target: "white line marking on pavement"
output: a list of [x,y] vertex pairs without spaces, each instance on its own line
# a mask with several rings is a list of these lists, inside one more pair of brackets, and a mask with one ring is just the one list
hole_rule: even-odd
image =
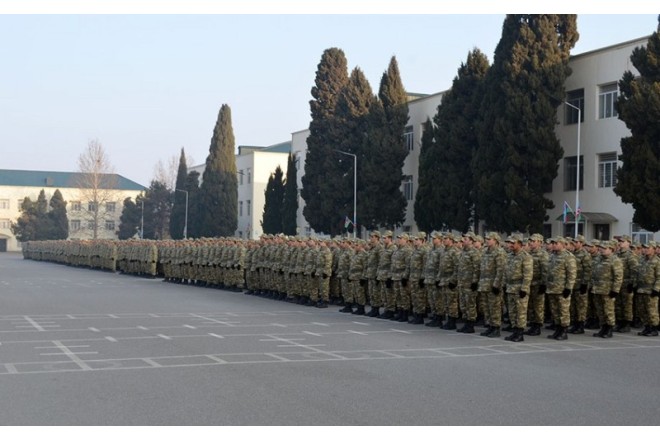
[[100,330],[96,328],[92,327],[90,327],[89,330],[93,332],[98,332],[96,333],[100,332]]
[[119,319],[119,317],[113,314],[109,314],[108,317],[112,318]]
[[196,327],[189,325],[185,324],[187,325],[184,325],[182,326],[190,329],[197,329]]
[[220,339],[224,339],[226,337],[217,334],[211,333],[207,334],[209,335],[216,338]]
[[162,334],[158,334],[158,337],[160,337],[166,340],[171,340],[172,338],[168,336]]
[[329,327],[329,325],[325,323],[316,322],[312,322],[311,324],[320,326]]
[[15,367],[14,364],[8,363],[4,365],[8,373],[13,374],[19,373]]
[[227,361],[224,360],[220,358],[213,355],[206,355],[206,357],[210,359],[219,363],[220,364],[227,364]]
[[56,346],[63,351],[65,355],[66,355],[83,370],[92,370],[92,368],[88,365],[75,354],[66,346],[59,341],[52,341]]
[[147,331],[149,329],[146,327],[142,326],[138,326],[137,329],[139,329]]
[[46,330],[42,327],[35,321],[29,317],[28,316],[24,316],[24,319],[27,321],[40,332],[44,331]]
[[140,360],[142,360],[152,366],[155,367],[160,368],[158,367],[163,367],[162,365],[148,358],[143,358]]
[[368,333],[360,332],[351,330],[347,330],[348,333],[356,334],[365,336],[369,335]]
[[401,329],[390,328],[391,331],[396,332],[407,334],[411,334],[413,333],[409,331],[399,330]]
[[359,325],[366,326],[370,326],[370,324],[365,322],[353,321],[352,323]]
[[322,335],[320,334],[315,333],[308,331],[303,331],[304,334],[306,334],[318,337],[322,337]]
[[112,337],[108,336],[106,336],[105,339],[111,342],[117,342],[118,340]]
[[287,325],[276,323],[272,323],[271,326],[285,328],[287,328]]
[[285,361],[286,362],[290,361],[289,359],[282,357],[272,353],[264,353],[264,355],[272,357],[281,361]]

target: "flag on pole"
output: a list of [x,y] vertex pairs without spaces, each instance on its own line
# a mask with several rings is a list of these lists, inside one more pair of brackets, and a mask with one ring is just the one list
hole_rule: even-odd
[[567,223],[567,219],[568,213],[572,213],[573,215],[573,211],[568,203],[569,202],[564,201],[563,210],[563,223]]
[[581,207],[578,206],[575,213],[575,217],[579,223],[580,220],[581,210]]
[[349,218],[348,216],[345,216],[344,228],[346,229],[353,223]]

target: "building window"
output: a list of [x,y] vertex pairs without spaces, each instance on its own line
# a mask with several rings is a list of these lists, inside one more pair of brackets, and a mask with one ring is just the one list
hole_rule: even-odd
[[7,210],[10,208],[10,203],[9,199],[0,199],[0,209]]
[[251,179],[251,168],[248,168],[247,171],[247,184],[250,184],[252,180]]
[[243,170],[241,170],[238,172],[239,176],[239,184],[242,185],[243,185],[243,178],[244,174]]
[[[564,158],[564,191],[576,191],[577,181],[577,156]],[[580,156],[580,167],[579,171],[580,185],[578,189],[583,190],[584,185],[584,163],[583,156]]]
[[610,225],[608,224],[594,224],[592,229],[593,233],[593,239],[602,240],[609,240],[610,238]]
[[111,220],[106,220],[105,223],[105,229],[108,231],[114,231],[115,229],[115,222]]
[[106,205],[106,212],[115,212],[116,207],[116,203],[114,202],[107,202]]
[[17,200],[17,207],[19,211],[22,211],[24,199],[21,199]]
[[633,242],[637,242],[641,244],[645,244],[653,240],[655,234],[644,229],[640,226],[638,224],[632,223],[631,228],[631,235]]
[[88,211],[91,212],[96,212],[97,210],[97,203],[91,201],[89,202],[88,203]]
[[617,153],[598,154],[599,159],[598,166],[598,184],[599,188],[611,188],[616,186],[617,179],[616,175],[617,169]]
[[71,220],[70,223],[70,230],[73,231],[77,231],[81,229],[81,221],[79,220]]
[[10,220],[8,219],[0,219],[0,229],[9,230],[11,225]]
[[599,89],[599,119],[603,119],[608,118],[617,117],[618,115],[615,105],[618,95],[618,88],[616,82],[608,85],[602,86]]
[[411,175],[406,175],[403,179],[403,193],[406,199],[406,200],[410,201],[413,200],[413,176]]
[[544,238],[548,238],[552,237],[552,224],[544,223],[542,229],[542,234]]
[[[570,104],[580,109],[580,122],[584,122],[584,89],[581,89],[568,92],[566,101]],[[578,110],[566,104],[564,105],[565,111],[565,125],[576,124],[578,121]]]
[[95,230],[95,222],[93,221],[88,221],[87,225],[87,229],[90,230]]
[[239,216],[243,216],[243,201],[239,201]]
[[251,202],[252,201],[248,200],[246,206],[247,216],[250,216],[251,214]]
[[71,211],[81,211],[81,202],[79,201],[71,201],[70,203]]
[[414,147],[414,137],[413,126],[406,126],[403,134],[404,146],[408,152],[413,151]]
[[[564,236],[567,237],[574,237],[575,235],[575,222],[569,222],[565,224],[564,225]],[[580,221],[578,223],[578,234],[582,235],[583,233],[584,235],[584,223]],[[580,216],[580,219],[582,219],[582,216]]]
[[402,231],[406,233],[410,233],[412,231],[412,227],[409,225],[405,225],[402,227]]

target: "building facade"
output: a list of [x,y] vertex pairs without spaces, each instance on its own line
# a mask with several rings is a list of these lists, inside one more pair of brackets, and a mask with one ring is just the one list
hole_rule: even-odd
[[[94,234],[94,218],[98,226],[96,229],[98,238],[115,239],[119,227],[124,198],[134,198],[144,191],[144,187],[119,175],[104,175],[108,188],[101,189],[102,197],[92,198],[89,188],[85,188],[86,179],[79,173],[44,171],[0,170],[0,251],[20,251],[21,246],[11,230],[11,225],[20,217],[22,202],[27,197],[36,202],[42,188],[49,202],[55,191],[59,189],[66,204],[69,226],[69,239],[91,239]],[[94,203],[95,199],[99,203],[97,208]],[[94,215],[96,207],[98,215]]]

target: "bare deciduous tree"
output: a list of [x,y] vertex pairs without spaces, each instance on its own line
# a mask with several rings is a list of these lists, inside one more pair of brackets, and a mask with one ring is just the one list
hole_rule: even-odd
[[[154,175],[153,180],[160,182],[166,185],[167,189],[171,191],[174,191],[176,183],[179,162],[179,158],[177,155],[173,155],[168,159],[165,165],[160,158],[154,169]],[[186,155],[187,164],[194,164],[193,159],[190,155]]]
[[[78,168],[79,172],[76,176],[76,185],[81,195],[81,202],[88,205],[82,207],[86,217],[90,224],[93,238],[97,239],[101,221],[105,221],[105,215],[108,203],[116,203],[117,195],[118,180],[108,156],[99,139],[89,140],[86,150],[78,157]],[[105,205],[105,210],[100,208]]]

